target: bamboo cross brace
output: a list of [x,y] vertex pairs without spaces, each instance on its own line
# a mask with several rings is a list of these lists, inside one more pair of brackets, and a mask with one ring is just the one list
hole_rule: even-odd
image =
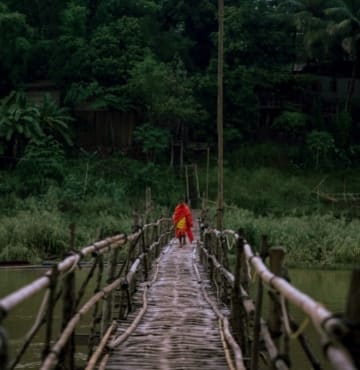
[[73,332],[77,324],[86,313],[100,300],[107,294],[118,287],[122,282],[124,278],[119,278],[104,288],[99,292],[89,299],[82,307],[73,317],[68,324],[62,333],[60,337],[52,348],[51,352],[46,358],[42,365],[41,370],[46,370],[50,369],[53,364],[56,360],[60,352]]

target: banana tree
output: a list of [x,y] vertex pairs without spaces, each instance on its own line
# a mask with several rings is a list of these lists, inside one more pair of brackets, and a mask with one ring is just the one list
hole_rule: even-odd
[[65,141],[68,145],[72,145],[72,140],[69,125],[74,119],[70,115],[67,109],[63,107],[59,107],[55,101],[51,98],[49,94],[45,94],[43,98],[42,105],[40,105],[38,109],[39,113],[39,117],[41,128],[46,136],[52,136],[60,141]]
[[38,109],[27,104],[26,96],[22,93],[18,92],[13,92],[0,101],[0,138],[6,143],[10,143],[12,150],[12,154],[14,158],[17,158],[21,144],[26,141],[31,140],[35,142],[45,135],[41,127],[40,122],[40,114]]

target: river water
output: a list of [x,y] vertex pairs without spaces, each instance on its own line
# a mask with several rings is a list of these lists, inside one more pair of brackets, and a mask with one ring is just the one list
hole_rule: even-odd
[[[347,293],[350,280],[350,271],[305,270],[299,269],[292,269],[290,275],[292,284],[324,305],[332,312],[341,312],[344,310]],[[31,326],[42,298],[41,293],[22,304],[12,312],[9,315],[5,320],[5,328],[9,334],[9,338],[12,357],[16,348],[18,348],[24,336]],[[20,287],[33,280],[44,273],[45,269],[0,269],[0,298]],[[23,363],[16,368],[19,369],[38,370],[40,366],[40,358],[41,354],[43,333],[41,333],[30,347]],[[306,370],[311,368],[306,358],[302,355],[297,342],[291,340],[291,355],[293,359],[292,369],[299,370]],[[309,324],[306,331],[311,347],[321,361],[325,370],[331,368],[323,357],[318,338]],[[86,346],[77,346],[76,359],[78,365],[83,364],[86,357]],[[292,315],[299,324],[305,319],[301,313],[291,309]],[[87,333],[89,319],[85,319],[80,327],[78,332]],[[60,326],[60,312],[55,313],[56,326]],[[265,312],[263,317],[267,318]]]

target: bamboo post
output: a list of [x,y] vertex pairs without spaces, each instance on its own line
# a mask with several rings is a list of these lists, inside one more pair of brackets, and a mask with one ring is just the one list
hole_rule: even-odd
[[[221,235],[220,242],[220,246],[222,258],[221,263],[224,268],[228,270],[229,270],[229,266],[228,253],[226,239],[223,235]],[[225,304],[229,304],[229,300],[231,296],[231,292],[228,291],[229,285],[226,278],[221,273],[222,279],[223,293],[222,297],[223,301]]]
[[[271,300],[269,302],[269,317],[268,321],[270,333],[277,348],[279,348],[280,338],[282,334],[281,325],[281,310],[277,304]],[[273,274],[277,276],[281,276],[282,272],[282,267],[285,255],[285,250],[281,247],[273,247],[269,249],[270,265],[270,270]]]
[[[103,336],[107,329],[111,320],[112,309],[113,299],[113,293],[109,293],[106,297],[102,309],[102,314],[100,330],[100,335]],[[108,255],[107,274],[107,278],[106,283],[111,284],[115,277],[117,264],[118,250],[112,249]]]
[[[257,293],[255,305],[254,323],[253,332],[253,340],[251,350],[251,370],[258,370],[259,351],[260,333],[261,328],[260,325],[262,309],[263,297],[263,284],[260,278],[258,280]],[[262,236],[260,255],[264,261],[267,254],[268,243],[266,234]]]
[[[63,301],[62,320],[61,331],[63,331],[72,317],[74,313],[75,293],[75,276],[74,272],[70,272],[64,279],[63,286]],[[67,370],[73,370],[74,368],[75,341],[75,336],[73,332],[68,341],[64,347],[59,355],[59,360],[56,369]]]
[[234,286],[232,292],[231,317],[231,325],[233,329],[234,336],[236,340],[239,344],[242,349],[244,356],[246,356],[247,350],[247,344],[245,336],[246,332],[244,322],[244,318],[246,314],[244,310],[241,293],[240,284],[241,271],[243,267],[242,262],[242,250],[244,242],[243,238],[238,238],[236,244],[236,261],[234,279]]
[[[71,319],[75,312],[75,274],[72,270],[68,275],[66,275],[63,281],[63,299],[62,320],[61,331],[63,331]],[[73,370],[75,366],[75,333],[72,333],[68,341],[64,347],[59,355],[59,360],[57,364],[56,369],[60,369]],[[75,224],[71,223],[69,227],[70,231],[70,251],[74,251],[75,241]]]
[[199,184],[198,169],[197,164],[194,165],[195,175],[196,186],[197,196],[197,207],[198,205],[198,201],[200,198],[200,188]]
[[187,203],[191,206],[190,199],[190,194],[189,183],[189,179],[188,166],[185,166],[185,172],[186,188],[186,199]]
[[146,187],[146,208],[145,215],[146,213],[145,220],[146,220],[145,223],[148,223],[151,217],[152,202],[151,189],[150,187]]
[[42,356],[43,361],[50,351],[51,345],[50,346],[52,334],[53,320],[53,316],[55,301],[55,293],[57,284],[58,270],[57,265],[54,265],[51,270],[50,282],[49,289],[49,296],[47,304],[46,323],[46,328],[44,346]]
[[143,273],[144,281],[147,281],[148,279],[148,270],[149,266],[148,265],[148,261],[147,250],[149,246],[148,242],[148,238],[145,236],[148,236],[148,229],[143,229],[142,232],[140,244],[141,252],[144,253],[143,264]]
[[[214,281],[215,275],[215,269],[213,264],[212,261],[209,261],[209,270],[210,280],[213,281]],[[214,253],[214,247],[213,242],[214,238],[214,234],[213,233],[210,235],[209,242],[209,249],[208,251],[210,255],[213,255]]]
[[7,336],[5,331],[1,326],[0,329],[0,370],[5,370],[7,369],[8,359],[8,343]]
[[210,158],[210,149],[211,148],[207,147],[207,157],[206,174],[206,184],[205,201],[205,207],[203,208],[207,208],[208,206],[208,202],[209,190],[208,192],[209,186],[209,176]]
[[[92,316],[92,322],[88,343],[88,358],[90,358],[95,341],[96,331],[96,327],[99,321],[98,319],[99,303],[96,303]],[[96,255],[97,261],[98,271],[97,275],[96,284],[94,291],[94,295],[100,291],[103,272],[103,268],[104,264],[103,259],[103,255],[98,255],[97,257]]]
[[360,283],[359,285],[360,277],[360,267],[352,271],[351,280],[347,300],[345,311],[345,318],[349,325],[350,330],[348,336],[347,334],[346,343],[352,355],[354,360],[357,367],[360,368]]
[[217,229],[221,231],[223,228],[224,197],[223,186],[223,117],[223,53],[224,31],[224,0],[218,0],[218,85],[217,108],[217,125],[218,147],[218,184],[217,207]]
[[[159,241],[159,228],[157,224],[155,224],[154,227],[153,231],[153,235],[154,241],[160,242]],[[157,243],[155,247],[154,255],[156,259],[159,256],[160,252],[160,243]]]

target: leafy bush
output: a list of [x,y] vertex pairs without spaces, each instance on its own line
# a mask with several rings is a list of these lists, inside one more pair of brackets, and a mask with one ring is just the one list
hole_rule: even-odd
[[42,191],[49,182],[54,181],[57,183],[61,183],[64,177],[64,167],[65,155],[61,144],[50,137],[47,137],[38,142],[30,141],[26,147],[24,155],[17,164],[17,170],[23,185],[23,189],[28,192]]

